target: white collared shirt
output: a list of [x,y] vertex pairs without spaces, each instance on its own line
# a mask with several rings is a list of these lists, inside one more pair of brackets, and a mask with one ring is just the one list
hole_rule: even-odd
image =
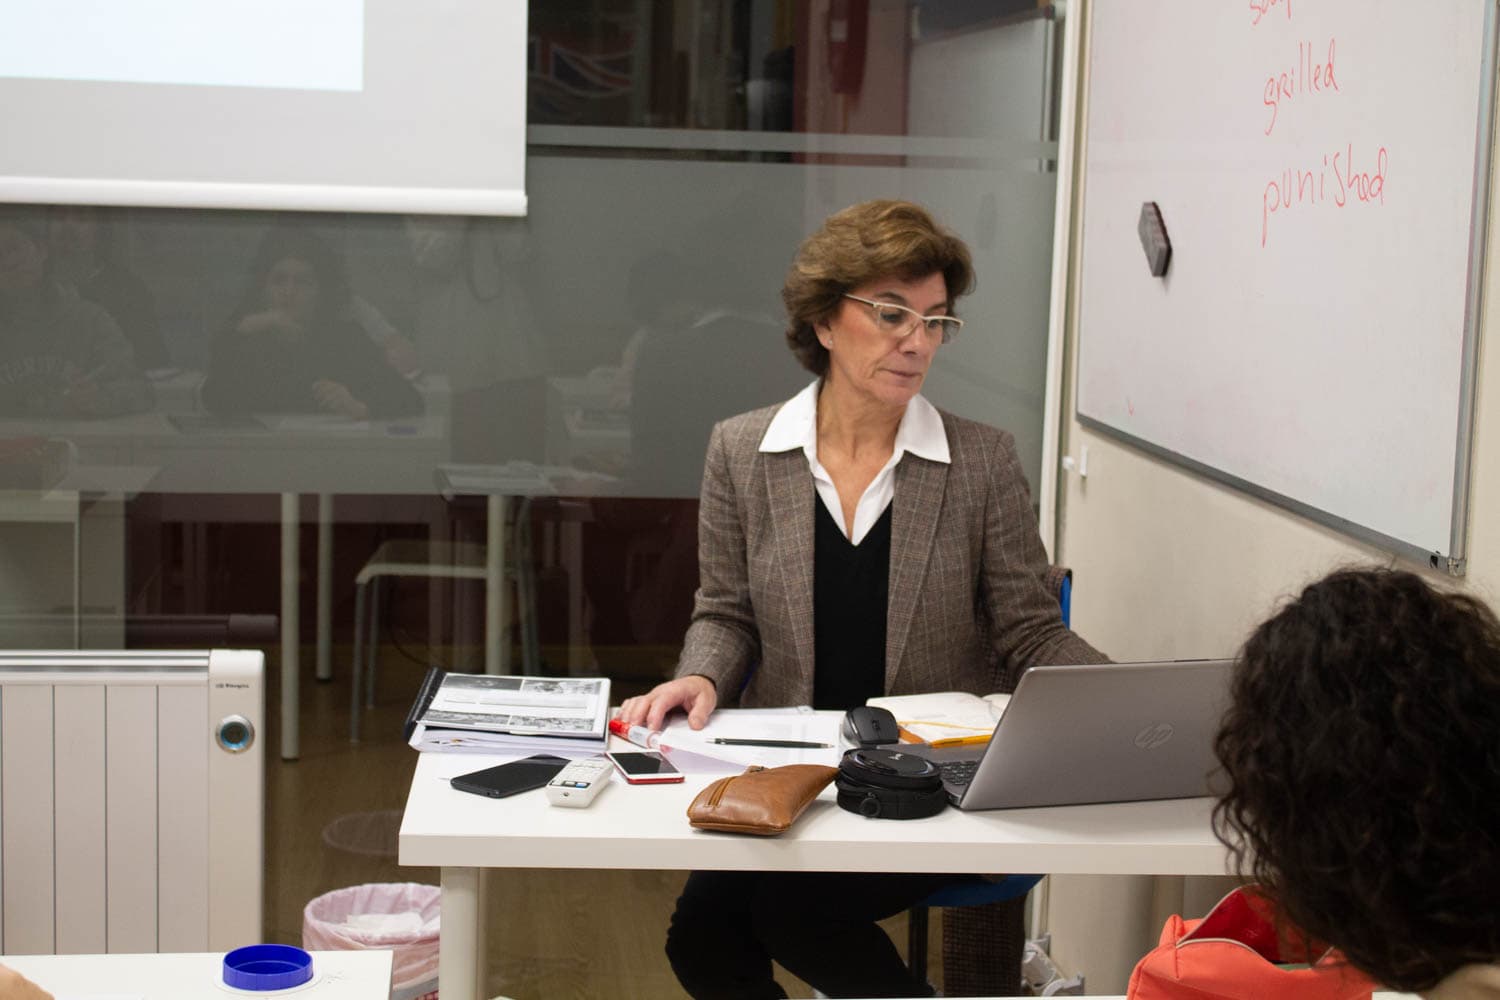
[[840,529],[853,544],[859,544],[889,506],[894,495],[895,468],[907,451],[928,460],[949,464],[950,456],[946,434],[938,410],[920,394],[908,402],[897,431],[891,457],[865,490],[857,504],[852,533],[845,522],[836,486],[817,458],[817,403],[820,380],[816,380],[781,407],[770,423],[759,445],[759,451],[777,453],[800,448],[806,456],[818,494]]

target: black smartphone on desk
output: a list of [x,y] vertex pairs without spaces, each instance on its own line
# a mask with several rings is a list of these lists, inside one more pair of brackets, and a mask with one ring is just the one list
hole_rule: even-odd
[[543,787],[567,765],[568,759],[552,755],[539,754],[450,778],[450,785],[457,790],[494,798],[506,797],[522,792]]

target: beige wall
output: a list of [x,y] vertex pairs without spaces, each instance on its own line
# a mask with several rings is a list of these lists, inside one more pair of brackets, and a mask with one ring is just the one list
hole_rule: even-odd
[[[1279,600],[1338,565],[1372,561],[1417,570],[1436,583],[1468,590],[1495,604],[1500,596],[1500,520],[1493,513],[1500,504],[1500,358],[1485,350],[1487,335],[1500,325],[1500,224],[1490,227],[1481,319],[1467,576],[1454,580],[1162,461],[1081,426],[1073,417],[1071,393],[1065,404],[1061,453],[1079,458],[1087,448],[1087,477],[1061,472],[1056,559],[1076,571],[1072,626],[1099,648],[1120,659],[1231,655],[1248,632]],[[1053,956],[1065,970],[1085,973],[1090,993],[1123,993],[1130,965],[1156,941],[1164,914],[1181,906],[1182,880],[1054,878],[1048,920],[1054,936]],[[1069,296],[1071,316],[1076,316],[1078,238],[1075,212]],[[1218,891],[1188,885],[1188,912]],[[1076,357],[1077,327],[1070,318],[1067,339],[1069,357]],[[1399,474],[1400,460],[1392,460],[1392,475]],[[1064,385],[1074,385],[1071,364]],[[1086,164],[1078,187],[1086,188]],[[1491,218],[1500,211],[1492,197]]]

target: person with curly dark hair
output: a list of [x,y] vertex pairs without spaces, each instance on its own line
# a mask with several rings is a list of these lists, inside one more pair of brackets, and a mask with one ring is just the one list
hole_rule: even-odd
[[1341,950],[1353,966],[1387,986],[1445,1000],[1500,997],[1500,909],[1494,894],[1500,883],[1500,621],[1486,605],[1469,595],[1437,591],[1413,573],[1386,569],[1347,569],[1314,583],[1251,634],[1237,658],[1228,709],[1217,737],[1216,751],[1228,784],[1214,812],[1215,831],[1233,852],[1240,874],[1262,885],[1289,924]]

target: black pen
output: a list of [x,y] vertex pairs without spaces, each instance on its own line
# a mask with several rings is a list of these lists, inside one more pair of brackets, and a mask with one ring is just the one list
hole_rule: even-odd
[[721,745],[769,747],[778,748],[831,748],[831,744],[810,741],[792,740],[728,738],[712,738],[709,742]]

